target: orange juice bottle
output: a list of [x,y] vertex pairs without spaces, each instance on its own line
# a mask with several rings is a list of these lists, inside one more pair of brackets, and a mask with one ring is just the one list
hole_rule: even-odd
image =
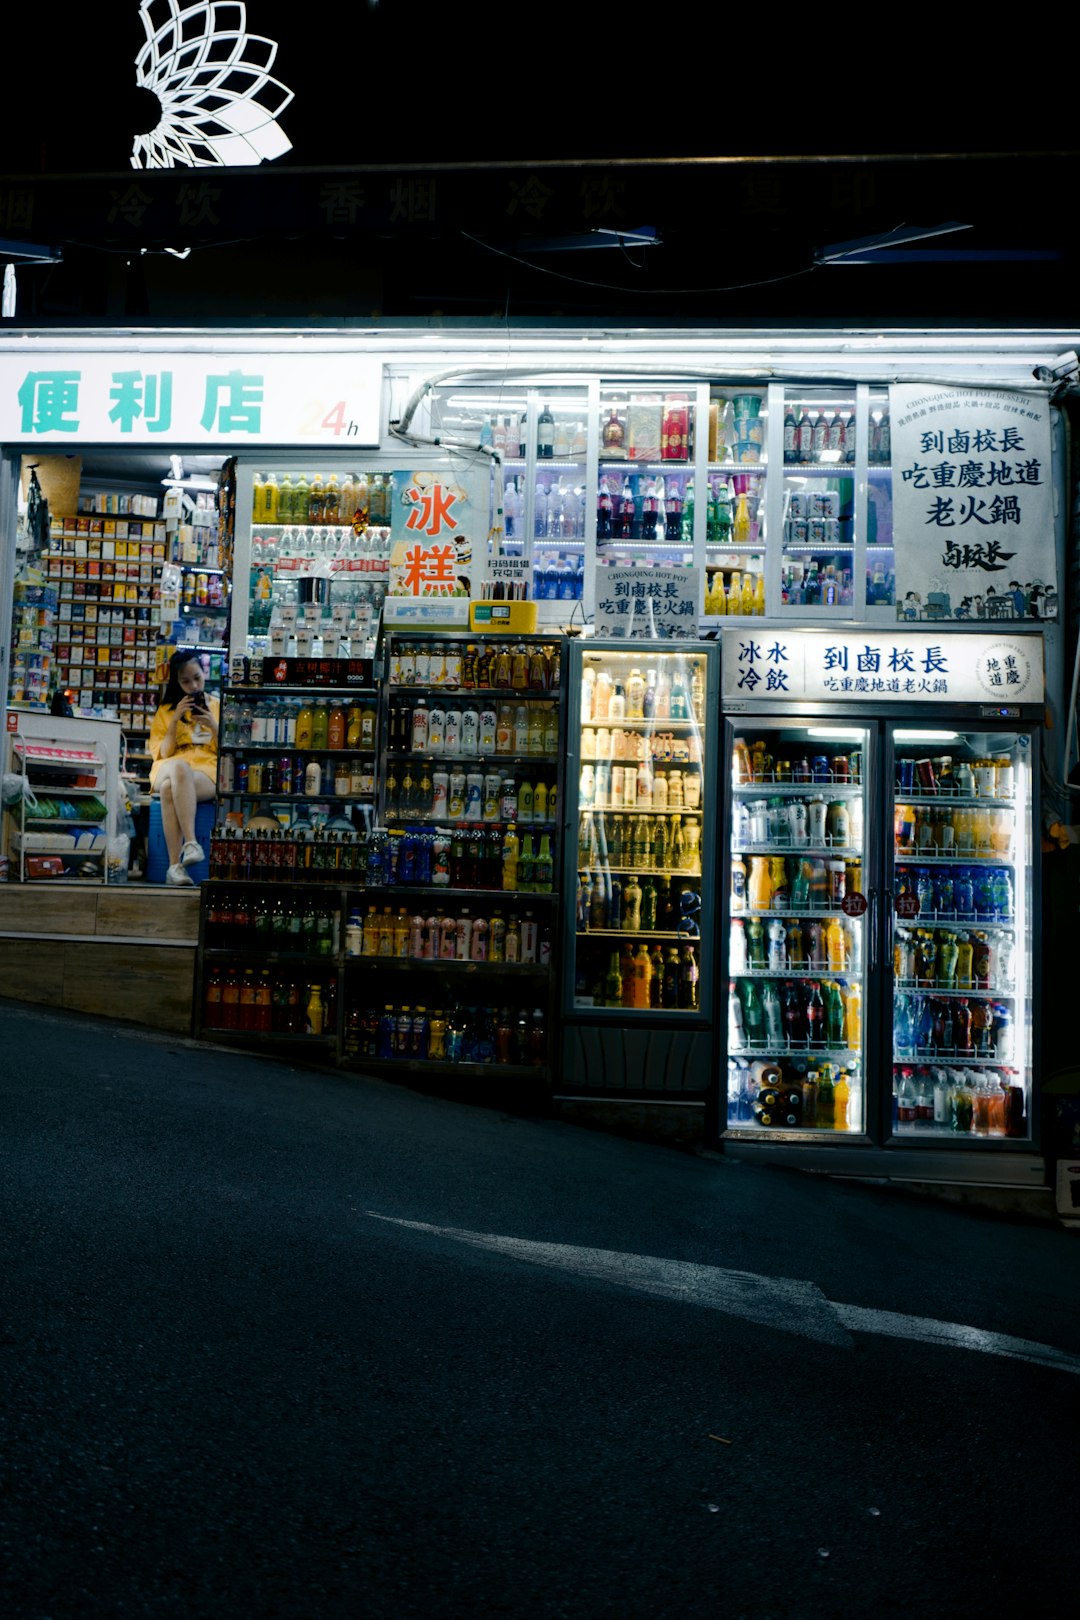
[[989,853],[991,845],[991,813],[989,808],[980,805],[970,812],[973,824],[973,839],[976,853],[984,855]]
[[858,984],[853,983],[847,987],[844,997],[844,1036],[847,1047],[858,1052],[861,1048],[861,990]]
[[828,965],[830,972],[843,972],[845,968],[845,938],[839,916],[832,916],[827,921],[825,939]]
[[769,909],[773,895],[773,888],[769,857],[753,856],[750,861],[750,871],[748,883],[748,896],[750,909],[758,911]]

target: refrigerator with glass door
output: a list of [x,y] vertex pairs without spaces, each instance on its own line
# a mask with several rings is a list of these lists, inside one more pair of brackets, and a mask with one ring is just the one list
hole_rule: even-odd
[[731,777],[723,830],[724,896],[720,912],[721,982],[727,993],[724,1121],[729,1139],[957,1149],[1034,1146],[1033,1083],[1037,1072],[1038,868],[1035,861],[1043,648],[1037,635],[895,633],[725,630],[723,648],[724,758]]
[[717,805],[715,770],[719,650],[717,644],[589,639],[570,641],[565,848],[578,854],[563,865],[567,883],[563,945],[564,1085],[578,1091],[696,1092],[703,1097],[712,1073],[713,895]]

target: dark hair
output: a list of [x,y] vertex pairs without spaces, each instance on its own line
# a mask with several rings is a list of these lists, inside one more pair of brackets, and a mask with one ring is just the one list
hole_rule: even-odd
[[199,652],[192,648],[178,648],[169,658],[168,675],[162,698],[162,704],[175,707],[185,695],[178,678],[180,670],[191,662],[198,662],[202,668]]

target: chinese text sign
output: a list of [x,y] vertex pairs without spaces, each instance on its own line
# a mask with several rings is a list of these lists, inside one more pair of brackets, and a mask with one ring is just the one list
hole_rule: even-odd
[[1050,407],[1044,395],[1009,390],[945,388],[904,383],[890,387],[893,509],[897,614],[904,621],[952,619],[962,621],[1041,620],[1058,616],[1052,489]]
[[929,632],[813,632],[724,629],[722,637],[722,689],[725,702],[746,706],[759,703],[818,702],[994,703],[1008,706],[1041,702],[1044,688],[1041,637],[1028,634],[937,634]]
[[625,636],[635,639],[696,639],[698,630],[699,569],[676,567],[637,568],[631,567],[603,567],[596,570],[595,630],[598,636]]

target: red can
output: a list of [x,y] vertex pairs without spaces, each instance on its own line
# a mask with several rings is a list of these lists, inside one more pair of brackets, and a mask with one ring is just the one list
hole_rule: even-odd
[[839,752],[832,760],[832,777],[835,782],[847,782],[849,778],[849,764],[848,757]]
[[924,793],[933,794],[937,792],[937,783],[932,760],[928,758],[922,758],[916,761],[916,772],[919,788]]

